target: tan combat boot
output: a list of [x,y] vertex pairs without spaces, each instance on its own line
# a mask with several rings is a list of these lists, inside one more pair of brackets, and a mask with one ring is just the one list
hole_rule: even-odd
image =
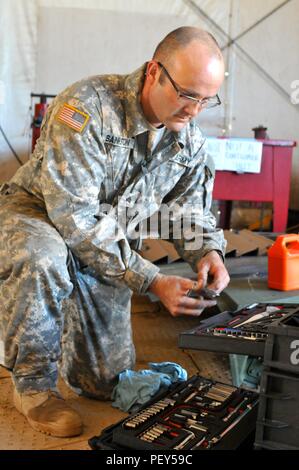
[[56,392],[50,391],[40,392],[36,392],[29,394],[20,393],[14,388],[14,404],[18,411],[25,416],[32,428],[43,433],[57,437],[70,437],[80,435],[82,432],[83,426],[81,418],[78,413],[66,404],[62,397]]

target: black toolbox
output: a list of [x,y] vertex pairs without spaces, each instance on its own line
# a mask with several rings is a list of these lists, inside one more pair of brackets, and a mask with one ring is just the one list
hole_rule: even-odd
[[88,440],[90,447],[95,450],[155,450],[163,451],[237,449],[243,444],[254,431],[257,417],[258,395],[254,392],[222,383],[196,375],[187,380],[178,384],[156,398],[128,417],[104,430],[99,436],[95,436]]
[[255,443],[255,447],[259,449],[274,449],[299,450],[299,311],[297,314],[282,319],[279,325],[269,328],[269,333],[265,345],[264,362],[264,366],[261,378],[260,397]]
[[299,314],[299,305],[283,303],[279,304],[273,303],[255,303],[234,311],[225,311],[199,322],[198,326],[190,330],[180,333],[179,338],[179,347],[185,349],[194,349],[245,355],[256,356],[264,356],[265,343],[269,333],[270,329],[278,327],[283,322]]

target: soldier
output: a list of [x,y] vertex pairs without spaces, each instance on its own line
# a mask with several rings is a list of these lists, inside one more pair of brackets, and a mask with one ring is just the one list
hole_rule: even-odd
[[130,304],[132,292],[143,293],[150,291],[156,294],[172,315],[199,315],[205,307],[215,305],[214,301],[191,297],[187,294],[194,286],[191,280],[177,276],[162,275],[157,267],[139,255],[135,228],[165,205],[170,209],[172,226],[185,211],[184,207],[193,207],[194,213],[189,218],[192,230],[197,228],[196,245],[188,245],[188,234],[175,238],[171,229],[169,237],[180,254],[198,274],[198,287],[205,286],[209,275],[212,279],[210,287],[219,292],[227,286],[229,277],[223,262],[225,241],[210,211],[214,171],[211,161],[202,148],[204,139],[194,119],[201,110],[221,103],[217,93],[224,77],[224,62],[217,43],[209,33],[193,27],[181,27],[167,35],[158,46],[151,60],[130,75],[94,76],[71,85],[53,100],[42,125],[40,138],[30,159],[1,190],[0,205],[0,363],[12,372],[15,405],[34,429],[59,437],[79,435],[82,430],[82,419],[61,397],[57,390],[58,368],[66,383],[78,394],[99,399],[109,398],[120,371],[134,366],[135,356],[131,333]]

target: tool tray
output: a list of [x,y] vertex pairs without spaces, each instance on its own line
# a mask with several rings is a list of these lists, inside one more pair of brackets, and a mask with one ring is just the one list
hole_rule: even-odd
[[258,395],[253,392],[225,384],[196,375],[188,380],[180,383],[123,420],[105,429],[101,434],[90,439],[89,444],[92,449],[101,449],[126,450],[130,449],[143,450],[181,450],[236,449],[242,444],[255,429],[257,414]]
[[[206,350],[211,351],[256,356],[264,356],[265,342],[269,334],[269,330],[273,330],[281,324],[293,316],[299,313],[299,304],[294,304],[255,303],[244,307],[235,311],[226,311],[201,321],[198,326],[179,335],[179,348]],[[254,317],[267,312],[267,315],[254,321]],[[250,323],[243,323],[251,319]]]

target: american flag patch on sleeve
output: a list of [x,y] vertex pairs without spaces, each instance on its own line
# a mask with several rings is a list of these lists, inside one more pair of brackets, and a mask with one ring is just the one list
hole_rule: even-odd
[[76,131],[82,133],[88,122],[91,116],[66,103],[65,102],[56,115],[56,119]]

